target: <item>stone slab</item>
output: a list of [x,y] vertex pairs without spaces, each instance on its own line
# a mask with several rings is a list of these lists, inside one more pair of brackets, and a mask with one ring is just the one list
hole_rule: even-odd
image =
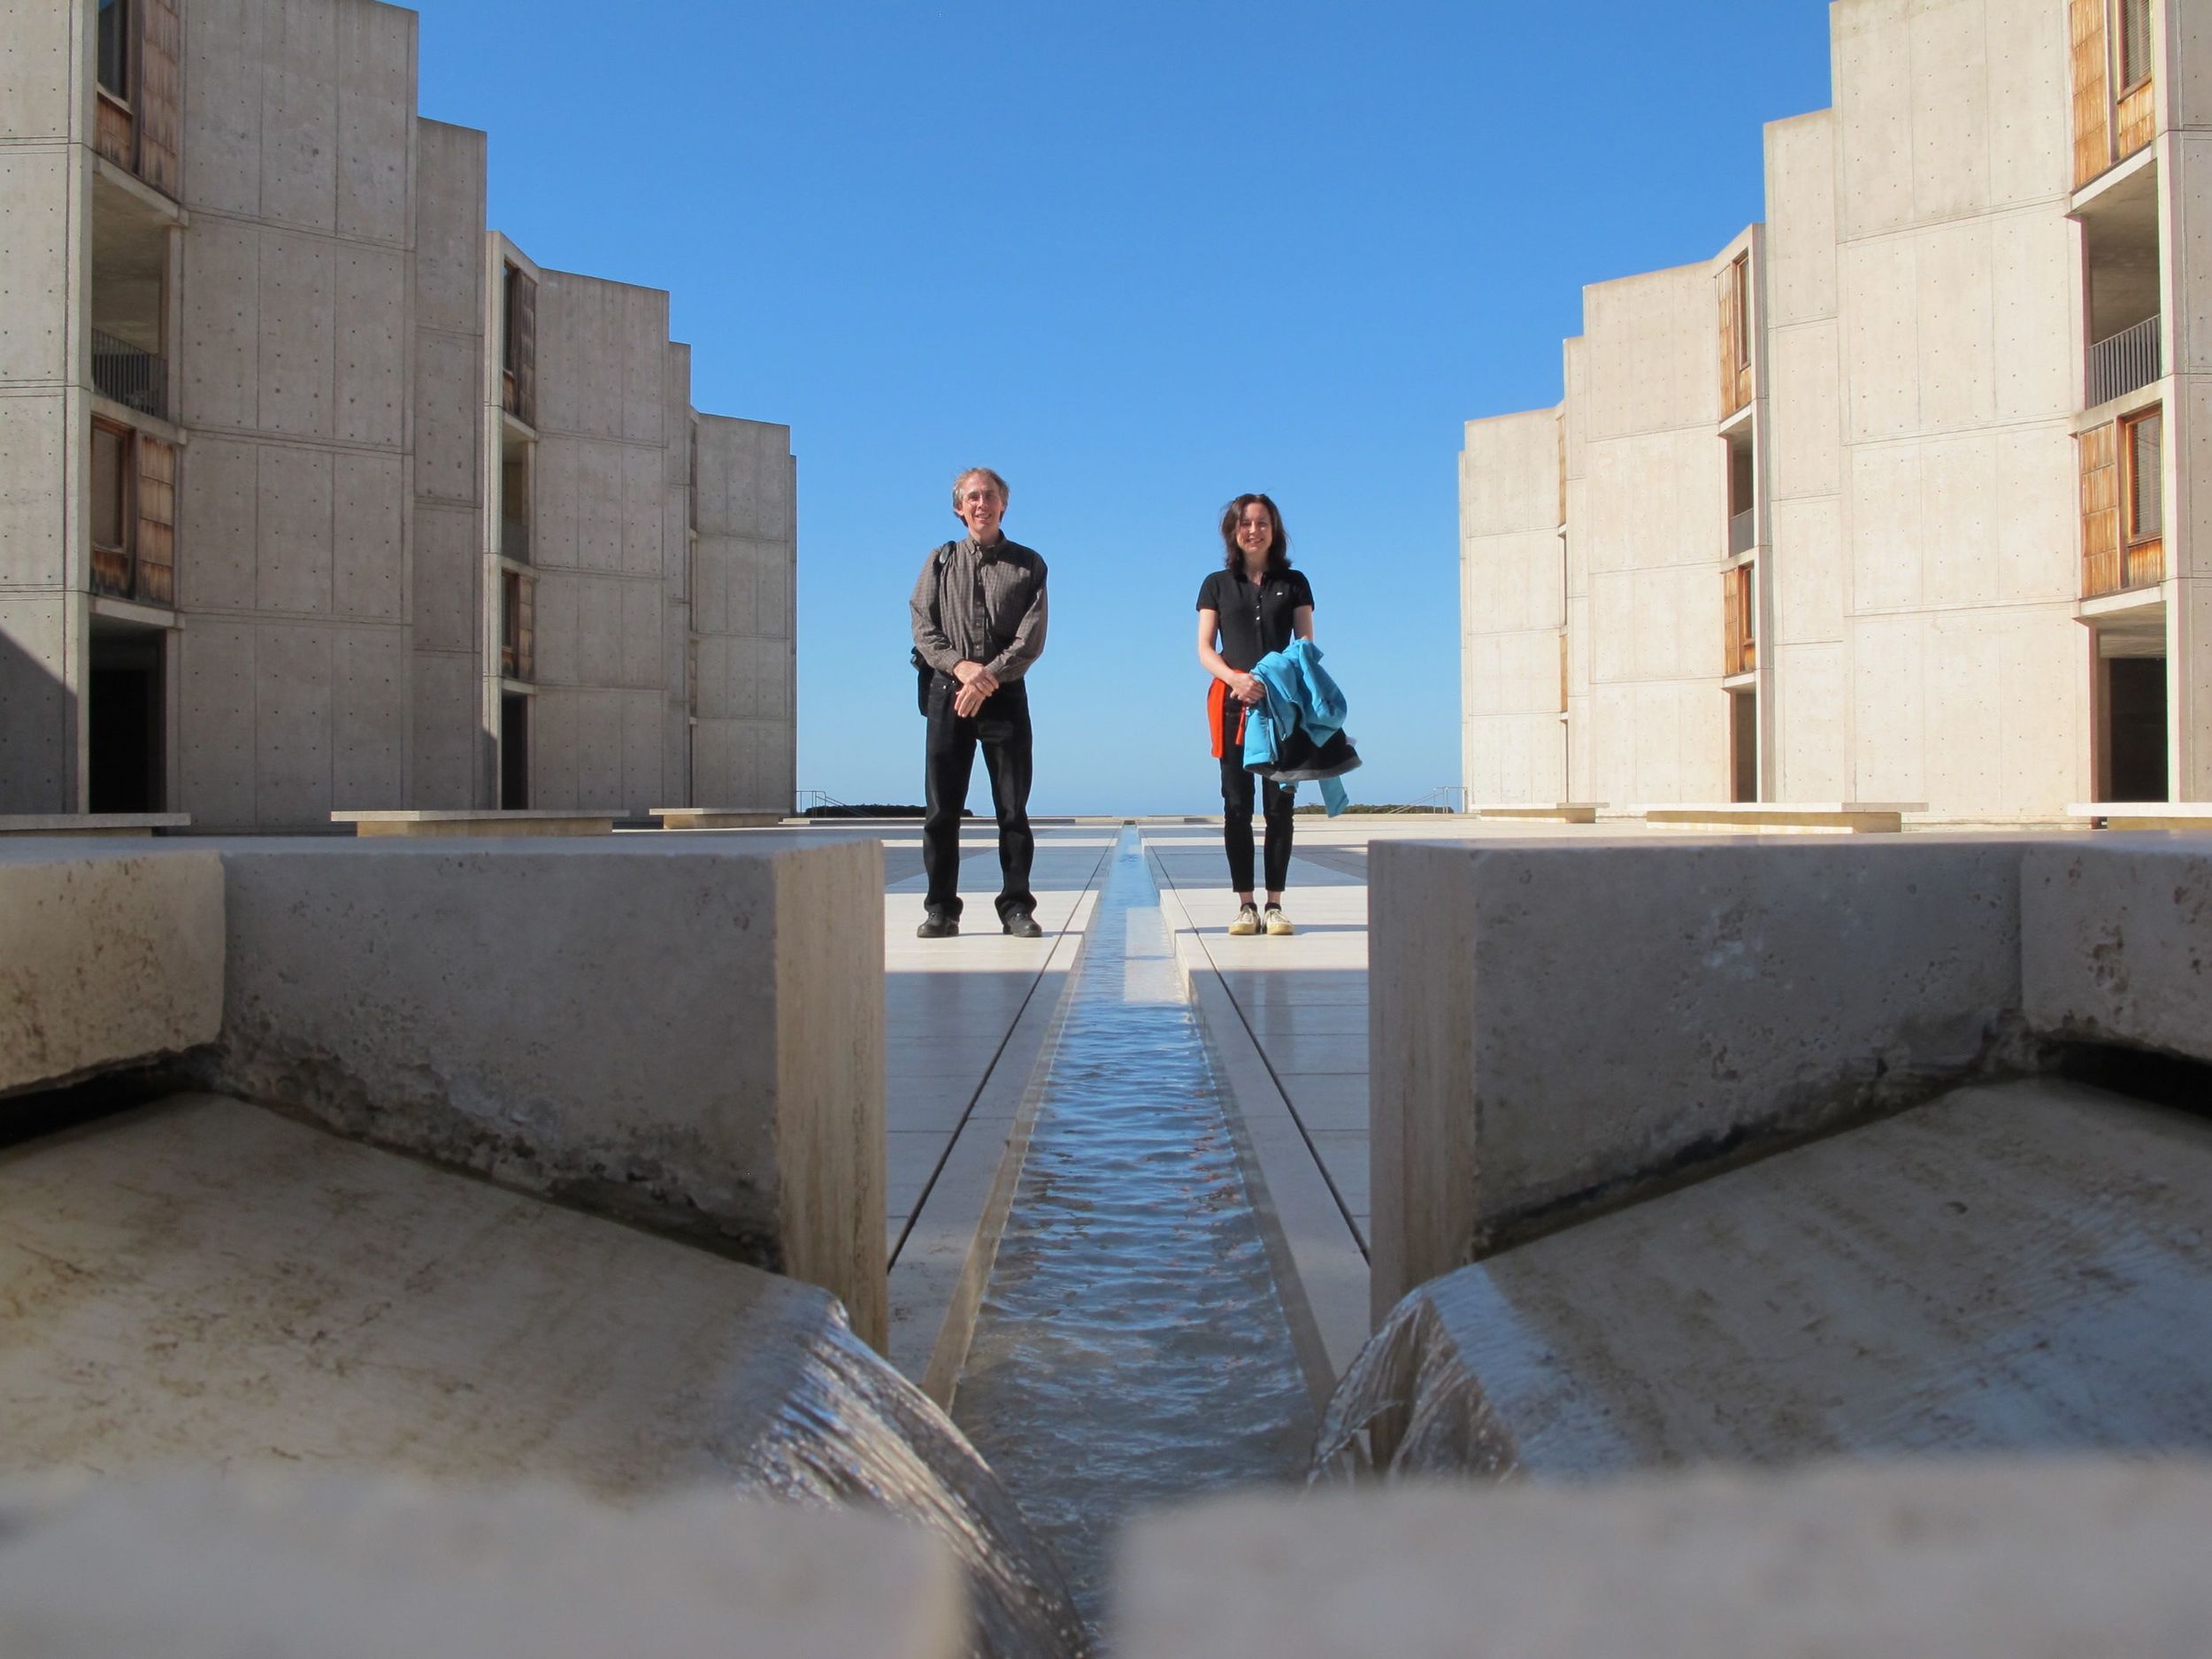
[[2202,1194],[2212,1188],[2212,1121],[2075,1084],[2040,1079],[1960,1089],[1937,1102],[1794,1148],[1524,1243],[1423,1286],[1402,1302],[1333,1410],[1347,1426],[1377,1411],[1413,1426],[1379,1448],[1402,1473],[1584,1479],[1688,1463],[1788,1464],[1831,1455],[1865,1457],[2105,1450],[2139,1455],[2212,1455],[2212,1246],[2201,1225]]
[[706,1492],[664,1499],[627,1512],[556,1486],[462,1491],[420,1482],[258,1471],[241,1476],[204,1472],[92,1487],[70,1498],[0,1495],[12,1523],[0,1537],[0,1651],[46,1659],[233,1659],[242,1654],[312,1653],[325,1659],[678,1659],[728,1649],[735,1630],[749,1659],[956,1659],[966,1651],[966,1609],[957,1561],[928,1532],[857,1511],[805,1509]]
[[666,807],[651,809],[651,816],[660,818],[664,830],[688,830],[779,827],[785,820],[780,811],[742,808]]
[[188,829],[193,820],[188,813],[74,813],[39,815],[0,815],[0,836],[89,836],[138,837],[150,836],[158,830]]
[[1899,833],[1905,811],[1924,810],[1924,803],[1671,803],[1633,807],[1630,812],[1654,828],[1754,829],[1763,832]]
[[1224,1500],[1137,1523],[1124,1548],[1114,1617],[1116,1650],[1154,1659],[1332,1659],[1384,1653],[1409,1659],[1758,1659],[1784,1655],[1851,1659],[1942,1654],[1952,1659],[2149,1659],[2193,1650],[2212,1622],[2212,1582],[2201,1570],[2201,1536],[2212,1518],[2212,1475],[2202,1464],[2027,1463],[1959,1467],[1835,1468],[1777,1478],[1722,1473],[1583,1487],[1455,1486],[1371,1494]]
[[1687,841],[1604,837],[1546,842],[1378,843],[1371,851],[1371,1099],[1372,1316],[1379,1320],[1407,1291],[1515,1236],[1526,1236],[1707,1160],[1924,1099],[1955,1082],[2021,1069],[2019,841],[1937,837]]
[[1486,819],[1548,821],[1583,824],[1594,823],[1606,803],[1486,803],[1474,810],[1473,817]]
[[2036,1032],[2056,1038],[2144,1048],[2198,1061],[2212,1061],[2212,842],[2196,840],[2107,837],[2091,843],[2031,849],[2023,865],[2024,984],[2027,1018]]
[[329,815],[333,823],[353,826],[357,837],[576,836],[611,833],[613,815],[595,816],[555,809],[483,810],[334,810]]
[[56,848],[26,841],[0,852],[0,1094],[68,1082],[103,1070],[175,1055],[212,1040],[219,1028],[225,971],[224,871],[215,852],[164,849],[136,852],[70,844]]
[[885,1340],[883,979],[879,851],[872,841],[766,835],[720,841],[637,836],[448,842],[334,839],[224,842],[230,966],[221,1036],[200,1073],[211,1087],[299,1110],[353,1134],[637,1222],[675,1230],[833,1291],[870,1341]]

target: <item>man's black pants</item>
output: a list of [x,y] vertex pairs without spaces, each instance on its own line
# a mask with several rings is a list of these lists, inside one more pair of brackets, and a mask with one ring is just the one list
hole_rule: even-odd
[[1032,731],[1024,682],[1003,685],[972,718],[962,718],[951,708],[958,682],[940,672],[931,685],[926,726],[926,815],[924,829],[924,861],[928,878],[927,909],[957,918],[963,907],[959,895],[960,827],[978,746],[981,745],[997,820],[1002,884],[996,905],[1001,920],[1035,910],[1035,900],[1029,888],[1034,841],[1025,810],[1032,780]]
[[1240,894],[1254,890],[1253,798],[1256,783],[1263,813],[1265,890],[1278,893],[1285,887],[1292,853],[1294,790],[1261,779],[1245,769],[1243,746],[1238,733],[1243,706],[1233,698],[1223,699],[1221,779],[1225,813],[1224,836],[1233,889]]

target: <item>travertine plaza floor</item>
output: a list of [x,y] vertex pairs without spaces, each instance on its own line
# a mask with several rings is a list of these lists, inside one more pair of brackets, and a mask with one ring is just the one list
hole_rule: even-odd
[[[1292,938],[1227,936],[1234,910],[1217,824],[1139,825],[1201,1026],[1239,1130],[1248,1178],[1319,1333],[1309,1368],[1336,1376],[1367,1333],[1368,1102],[1367,847],[1375,840],[1530,836],[1547,828],[1432,819],[1405,822],[1300,819],[1286,908],[1299,929]],[[886,832],[888,1187],[894,1359],[919,1379],[988,1213],[1010,1136],[1019,1135],[1094,902],[1101,870],[1121,830],[1117,823],[1040,828],[1033,879],[1044,939],[1024,942],[1000,934],[992,905],[999,872],[987,822],[964,837],[964,933],[952,941],[917,941],[924,887],[918,833]]]

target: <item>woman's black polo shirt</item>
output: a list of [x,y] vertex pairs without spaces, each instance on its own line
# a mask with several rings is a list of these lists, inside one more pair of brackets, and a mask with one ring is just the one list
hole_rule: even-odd
[[1295,569],[1268,572],[1256,587],[1246,579],[1242,570],[1218,569],[1210,573],[1201,587],[1195,609],[1215,611],[1219,618],[1220,655],[1232,669],[1248,672],[1264,655],[1286,649],[1294,636],[1296,609],[1315,604],[1306,576]]

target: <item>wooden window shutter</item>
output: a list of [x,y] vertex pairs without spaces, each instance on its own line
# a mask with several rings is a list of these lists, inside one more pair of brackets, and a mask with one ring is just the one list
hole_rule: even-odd
[[526,274],[518,270],[512,302],[516,314],[510,319],[515,351],[517,416],[526,424],[535,427],[537,421],[535,397],[535,338],[536,281]]
[[1724,678],[1745,672],[1741,658],[1742,609],[1738,569],[1732,569],[1724,572],[1724,641],[1723,672]]
[[175,198],[180,193],[180,31],[176,0],[134,0],[140,24],[136,104],[137,173],[149,185]]
[[2112,98],[2109,78],[2107,0],[2069,0],[2071,44],[2071,94],[2075,186],[2078,188],[2102,173],[2112,165]]
[[1719,335],[1720,411],[1723,418],[1733,413],[1740,405],[1735,402],[1740,320],[1737,304],[1736,271],[1732,265],[1722,273],[1718,284]]
[[2118,591],[2121,585],[2121,553],[2116,426],[2107,425],[2081,434],[2078,440],[2081,473],[2080,503],[2082,519],[2083,596],[2091,597]]
[[524,680],[534,680],[534,580],[518,577],[516,633],[516,677]]
[[176,515],[176,451],[169,443],[140,434],[134,443],[137,457],[136,526],[134,597],[147,603],[168,606],[174,603],[174,528]]

